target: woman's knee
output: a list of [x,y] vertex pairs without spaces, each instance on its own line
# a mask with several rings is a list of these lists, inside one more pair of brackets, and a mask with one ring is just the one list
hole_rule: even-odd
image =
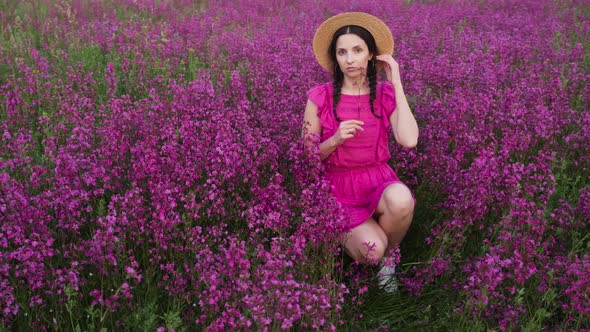
[[400,183],[394,183],[386,188],[383,194],[383,198],[385,202],[386,209],[393,214],[406,216],[412,213],[414,209],[414,200],[412,195],[409,189],[404,185]]
[[380,239],[373,242],[373,246],[369,249],[367,250],[366,259],[369,263],[376,263],[384,256],[387,246],[387,241],[382,241],[384,240]]
[[353,258],[356,261],[370,263],[376,263],[384,256],[387,246],[387,241],[380,238],[374,238],[370,239],[366,239],[365,241],[361,242],[359,247],[355,251]]

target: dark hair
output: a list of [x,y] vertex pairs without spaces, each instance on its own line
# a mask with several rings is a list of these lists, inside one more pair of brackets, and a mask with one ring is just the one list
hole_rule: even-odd
[[359,26],[353,25],[349,25],[338,29],[334,34],[329,49],[329,55],[333,65],[333,112],[337,121],[340,121],[336,111],[337,106],[340,100],[342,85],[343,85],[344,75],[338,64],[336,57],[336,44],[339,37],[346,34],[354,34],[361,38],[367,45],[369,52],[373,54],[373,56],[369,61],[367,71],[367,77],[369,82],[370,94],[370,101],[371,111],[374,116],[380,118],[374,111],[374,102],[376,98],[377,74],[376,61],[377,49],[375,40],[369,31]]

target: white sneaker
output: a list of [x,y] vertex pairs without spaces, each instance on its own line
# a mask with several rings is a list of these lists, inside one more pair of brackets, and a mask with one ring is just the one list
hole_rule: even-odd
[[383,290],[388,293],[395,293],[398,289],[398,281],[395,275],[395,263],[389,261],[389,257],[385,257],[381,259],[379,264],[380,268],[377,274],[377,279],[379,287]]

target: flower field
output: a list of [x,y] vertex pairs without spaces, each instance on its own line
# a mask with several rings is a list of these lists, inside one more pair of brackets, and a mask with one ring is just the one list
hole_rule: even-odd
[[[1,1],[0,6],[0,331],[29,331],[414,330],[490,331],[590,330],[590,2],[582,0],[435,0],[315,1],[63,0]],[[378,16],[391,27],[404,88],[421,130],[417,148],[405,149],[391,141],[391,166],[417,195],[415,219],[402,245],[399,267],[400,292],[391,296],[380,291],[373,280],[374,268],[353,264],[337,244],[344,216],[332,197],[319,160],[305,150],[300,138],[307,89],[331,78],[316,62],[310,45],[316,27],[326,18],[345,11],[362,11]]]

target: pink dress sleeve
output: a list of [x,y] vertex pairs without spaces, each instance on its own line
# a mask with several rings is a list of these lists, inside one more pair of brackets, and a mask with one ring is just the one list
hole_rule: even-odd
[[381,118],[382,124],[378,144],[377,160],[381,162],[387,162],[391,157],[389,149],[389,139],[391,131],[390,115],[395,111],[396,103],[394,90],[390,82],[387,81],[380,83],[378,91],[380,94]]
[[320,84],[307,91],[307,97],[317,106],[318,110],[318,115],[324,108],[326,100],[327,95],[327,91],[326,84]]
[[386,81],[381,83],[381,90],[382,98],[381,103],[383,110],[386,115],[388,120],[395,109],[396,105],[395,93],[392,86],[390,82]]
[[322,142],[333,135],[338,125],[335,120],[332,109],[332,102],[331,83],[324,83],[314,87],[307,92],[307,96],[317,107],[317,113],[322,126],[322,131],[321,140]]

